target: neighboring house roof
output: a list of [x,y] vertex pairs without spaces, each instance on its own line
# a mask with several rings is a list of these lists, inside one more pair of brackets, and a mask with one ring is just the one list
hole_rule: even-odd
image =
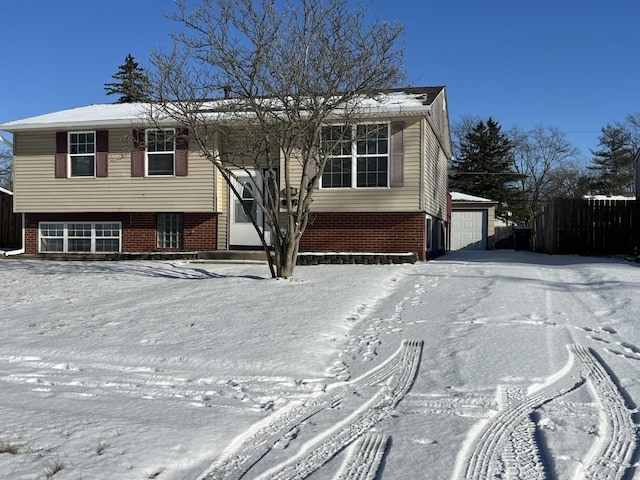
[[[42,130],[56,128],[69,128],[107,126],[113,127],[120,126],[127,126],[145,121],[153,104],[144,103],[116,103],[114,104],[97,104],[70,109],[0,124],[0,131],[14,132],[24,130]],[[406,115],[426,115],[434,99],[445,89],[441,86],[436,87],[422,87],[387,90],[379,93],[373,98],[364,98],[359,106],[363,113],[371,115],[401,116]],[[225,116],[224,106],[226,102],[234,101],[234,99],[222,99],[203,102],[202,107],[203,112],[207,112],[214,120],[219,119],[224,120]]]
[[13,192],[10,191],[4,188],[0,187],[0,193],[6,194],[9,195],[13,195]]
[[489,199],[484,198],[466,194],[458,192],[450,192],[452,202],[459,202],[476,203],[481,204],[479,203],[497,204],[497,202]]

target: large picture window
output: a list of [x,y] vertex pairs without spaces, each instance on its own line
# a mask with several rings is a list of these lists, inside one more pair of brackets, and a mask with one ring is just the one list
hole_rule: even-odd
[[321,188],[372,188],[389,186],[389,123],[363,124],[351,126],[335,125],[326,126],[323,130],[323,144],[324,152],[327,156],[327,162],[322,176],[321,183]]
[[152,176],[175,175],[175,129],[159,129],[157,130],[147,130],[147,175]]
[[95,176],[95,155],[96,151],[95,132],[70,132],[68,140],[69,149],[70,173],[70,177],[91,177]]
[[44,253],[58,252],[63,253],[115,253],[121,251],[121,222],[113,222],[92,223],[88,222],[40,222],[39,227],[39,252]]

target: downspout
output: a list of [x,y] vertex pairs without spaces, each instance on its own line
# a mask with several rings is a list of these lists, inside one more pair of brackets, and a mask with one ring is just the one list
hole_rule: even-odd
[[420,122],[420,139],[419,144],[420,152],[419,159],[420,157],[419,189],[419,210],[422,212],[424,220],[423,244],[422,248],[425,260],[428,260],[428,249],[429,241],[427,237],[429,233],[427,226],[426,189],[427,182],[426,175],[426,165],[427,161],[426,144],[426,129],[425,124],[427,120],[425,114],[424,120]]
[[25,213],[22,213],[22,230],[21,234],[22,238],[22,247],[19,249],[9,251],[5,251],[4,254],[5,257],[23,254],[25,253],[25,248],[26,228],[26,224],[25,222],[26,218]]

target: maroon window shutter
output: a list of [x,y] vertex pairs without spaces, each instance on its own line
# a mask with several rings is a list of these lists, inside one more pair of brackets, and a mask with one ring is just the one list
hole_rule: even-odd
[[177,176],[188,176],[188,129],[183,128],[181,129],[177,129],[176,134],[175,152],[176,158],[176,167],[175,171]]
[[67,178],[67,163],[68,143],[68,139],[67,132],[56,132],[56,144],[55,165],[54,170],[55,174],[55,178]]
[[96,177],[108,177],[108,131],[104,130],[97,130],[96,133]]
[[391,125],[390,152],[390,187],[402,187],[404,184],[404,132],[405,122],[392,122]]
[[133,138],[133,150],[131,156],[131,177],[144,177],[145,143],[145,131],[142,129],[135,129],[132,134]]

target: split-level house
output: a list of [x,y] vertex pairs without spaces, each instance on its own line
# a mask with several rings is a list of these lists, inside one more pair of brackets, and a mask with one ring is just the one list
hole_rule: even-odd
[[[0,130],[12,133],[14,148],[14,212],[24,214],[24,254],[70,253],[199,252],[260,248],[259,237],[220,174],[189,140],[189,131],[180,125],[144,126],[148,104],[124,104],[91,105],[0,124]],[[314,193],[311,220],[301,240],[300,252],[338,252],[413,253],[421,260],[444,253],[448,226],[447,191],[447,162],[452,155],[445,87],[425,87],[389,90],[376,97],[369,114],[357,121],[376,125],[375,146],[363,152],[356,145],[338,158],[329,158],[329,164],[349,165],[348,175],[326,168]],[[362,155],[375,155],[376,175],[357,175]]]

